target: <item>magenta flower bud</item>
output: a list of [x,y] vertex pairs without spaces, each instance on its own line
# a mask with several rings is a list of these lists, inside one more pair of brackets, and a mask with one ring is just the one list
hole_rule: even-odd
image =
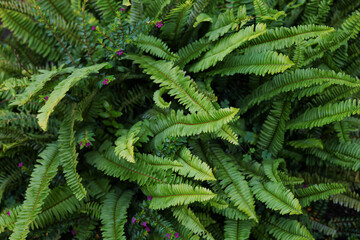
[[175,238],[178,238],[179,234],[180,233],[176,233],[174,234]]
[[153,197],[149,196],[148,195],[147,200],[151,201],[153,199],[151,198]]
[[148,227],[145,228],[147,232],[150,232],[150,228]]
[[171,233],[167,233],[165,237],[168,237],[169,240],[171,236]]
[[90,146],[90,142],[87,142],[85,146],[87,147]]
[[21,162],[18,164],[18,168],[19,166],[20,168],[23,166],[23,162]]
[[148,222],[144,222],[140,225],[147,227],[146,225],[147,223]]
[[124,11],[126,9],[120,8],[121,11]]
[[10,216],[10,212],[8,210],[7,214]]
[[303,188],[307,188],[307,185],[305,184],[304,183]]
[[81,148],[82,145],[82,141],[81,140],[79,144]]
[[76,235],[74,234],[76,233],[74,229],[71,230],[72,235]]
[[44,97],[45,100],[47,101],[48,100],[48,96]]
[[136,220],[133,216],[132,221],[132,223],[135,223]]
[[92,30],[95,30],[96,27],[94,26],[93,25]]

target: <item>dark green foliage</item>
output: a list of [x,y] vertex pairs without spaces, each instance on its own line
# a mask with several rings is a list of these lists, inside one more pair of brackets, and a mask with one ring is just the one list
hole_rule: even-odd
[[360,2],[347,0],[239,0],[40,0],[9,1],[3,0],[0,5],[2,43],[0,51],[0,239],[20,240],[31,239],[78,239],[139,240],[147,239],[216,240],[259,239],[300,240],[323,239],[355,239],[359,238],[360,186],[359,94],[360,90]]

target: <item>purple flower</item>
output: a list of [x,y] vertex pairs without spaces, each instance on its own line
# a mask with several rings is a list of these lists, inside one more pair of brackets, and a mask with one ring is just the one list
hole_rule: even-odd
[[147,200],[151,201],[153,199],[151,198],[153,197],[149,196],[148,195]]
[[121,11],[124,11],[126,9],[120,8]]
[[82,145],[82,141],[81,140],[79,144],[81,148]]
[[147,232],[150,232],[150,228],[148,227],[145,228]]
[[18,164],[18,168],[19,166],[20,168],[23,166],[23,162],[21,162]]
[[303,188],[307,188],[307,185],[305,184],[304,183]]
[[132,223],[135,223],[136,220],[133,216],[132,221]]
[[93,25],[92,30],[95,30],[96,27],[94,26]]
[[87,142],[85,146],[87,147],[90,146],[90,142]]
[[159,28],[161,28],[163,26],[162,21],[158,22],[157,22],[156,26]]
[[71,230],[72,235],[76,235],[74,234],[76,233],[74,229]]
[[176,233],[174,234],[175,238],[178,238],[179,234],[180,233]]
[[171,236],[171,233],[167,233],[165,237],[168,237],[169,240]]
[[108,84],[109,79],[103,79],[105,80],[101,82],[105,85],[109,85]]
[[147,227],[146,225],[147,223],[148,222],[144,222],[140,225]]
[[7,214],[10,216],[10,212],[8,210]]
[[46,96],[43,98],[47,101],[48,100],[48,96]]
[[118,54],[120,57],[123,53],[123,52],[121,49],[115,53]]

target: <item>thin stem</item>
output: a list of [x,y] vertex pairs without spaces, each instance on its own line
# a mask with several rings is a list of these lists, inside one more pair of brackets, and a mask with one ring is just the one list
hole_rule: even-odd
[[98,31],[105,37],[114,44],[114,46],[118,47],[108,36],[99,29]]
[[103,47],[104,48],[110,52],[113,53],[113,52],[106,47],[101,41],[100,43]]
[[70,58],[75,67],[78,68],[78,67],[74,61],[71,55],[68,51],[64,44],[63,43],[55,33],[55,31],[53,31],[53,29],[49,23],[47,22],[45,18],[42,14],[40,10],[40,7],[38,7],[38,11],[40,15],[46,24],[49,28],[51,30],[52,30],[54,35],[58,41],[62,46],[66,52],[67,54]]
[[19,63],[20,67],[24,70],[30,75],[32,75],[21,63],[18,58],[17,53],[16,55],[16,50],[17,49],[13,48],[14,54],[18,63]]
[[93,65],[94,63],[94,62],[90,53],[89,45],[88,45],[86,32],[85,29],[85,8],[86,0],[84,0],[84,4],[82,10],[83,27],[84,34],[86,46],[87,46],[88,54],[89,55],[92,62]]

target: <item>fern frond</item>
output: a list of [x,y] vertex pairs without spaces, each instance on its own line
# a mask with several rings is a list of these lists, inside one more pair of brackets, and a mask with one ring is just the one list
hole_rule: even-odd
[[169,91],[165,88],[160,88],[160,89],[154,92],[153,99],[156,105],[161,108],[169,108],[171,104],[171,100],[170,102],[166,102],[162,97],[163,96],[161,95],[165,93]]
[[341,27],[343,30],[352,31],[351,38],[356,38],[356,37],[360,31],[360,10],[357,10],[353,12],[351,16],[350,16],[342,23]]
[[294,196],[292,192],[284,187],[282,183],[276,182],[271,182],[263,183],[256,180],[251,180],[249,184],[257,199],[265,203],[266,206],[271,209],[280,211],[280,214],[291,214],[289,215],[298,214],[302,214],[301,207],[298,200]]
[[215,197],[216,195],[208,189],[202,187],[196,186],[194,189],[192,186],[185,184],[171,184],[173,185],[165,184],[158,184],[144,188],[143,187],[143,192],[148,196],[152,196],[152,200],[150,204],[150,209],[164,209],[171,206],[186,205],[195,202],[200,202],[207,201]]
[[22,206],[22,211],[18,214],[14,229],[9,239],[12,240],[26,239],[30,229],[29,228],[30,224],[34,221],[37,215],[41,212],[41,208],[43,204],[45,199],[48,195],[50,191],[49,186],[51,179],[55,176],[57,172],[57,168],[59,164],[59,157],[57,156],[58,148],[57,144],[49,144],[47,148],[42,152],[38,155],[41,157],[32,174],[29,187],[27,189],[25,196],[25,200]]
[[342,120],[344,121],[334,122],[334,128],[337,133],[337,135],[339,139],[339,141],[343,143],[351,141],[350,140],[350,131],[349,122]]
[[175,60],[179,58],[176,54],[171,52],[166,44],[160,39],[150,35],[139,34],[137,39],[133,40],[133,41],[138,47],[146,52],[150,52],[150,54],[154,55],[160,58],[162,58],[168,60]]
[[323,106],[318,107],[306,110],[304,113],[295,119],[290,120],[287,125],[286,128],[291,130],[296,129],[307,128],[312,129],[313,127],[317,127],[325,125],[336,121],[340,121],[346,117],[348,117],[351,115],[360,113],[360,107],[358,101],[355,99],[347,99],[349,100],[342,101],[334,104],[330,103]]
[[176,64],[182,67],[183,67],[189,62],[197,58],[201,55],[202,52],[207,51],[211,47],[211,43],[207,40],[205,38],[201,38],[201,39],[195,41],[191,43],[180,49],[179,50],[177,54],[179,56],[179,60],[175,62],[177,63]]
[[190,9],[192,5],[192,1],[187,1],[172,9],[165,19],[164,26],[161,28],[162,34],[168,38],[173,41],[179,37],[184,28],[186,23],[186,19],[187,19],[190,13]]
[[307,25],[302,25],[294,27],[289,28],[283,27],[273,29],[269,29],[266,33],[252,40],[248,43],[239,48],[247,50],[245,51],[261,52],[269,50],[283,49],[284,48],[289,47],[295,43],[311,38],[321,36],[324,34],[327,34],[335,30],[333,28],[325,26]]
[[327,184],[323,183],[325,184],[316,184],[303,189],[298,189],[296,190],[296,194],[299,200],[302,207],[306,207],[310,205],[311,202],[316,201],[320,199],[327,199],[329,196],[342,193],[346,191],[343,185],[336,183]]
[[107,63],[103,63],[92,66],[74,70],[71,75],[67,78],[61,81],[54,89],[50,95],[45,105],[39,110],[40,114],[37,116],[40,127],[45,131],[47,130],[47,124],[49,117],[51,113],[55,107],[62,99],[70,88],[76,84],[76,83],[85,78],[89,75],[93,73],[98,73],[98,71],[107,65]]
[[215,69],[206,74],[211,75],[221,74],[221,76],[228,75],[233,75],[238,73],[245,74],[252,74],[265,76],[265,74],[273,74],[283,72],[295,64],[290,60],[288,56],[276,53],[278,52],[266,51],[268,52],[256,53],[252,53],[239,56],[232,56],[225,58],[224,62],[217,65]]
[[265,227],[266,231],[273,235],[276,239],[281,240],[285,239],[290,240],[316,240],[306,228],[305,226],[301,225],[298,221],[294,220],[290,220],[285,218],[281,218],[277,219],[273,216],[273,217],[266,221]]
[[187,21],[187,26],[190,27],[195,23],[196,19],[200,13],[204,11],[204,10],[210,2],[210,0],[194,0],[195,2],[193,3],[191,11]]
[[164,170],[168,169],[172,169],[173,171],[177,171],[180,169],[184,168],[184,165],[179,162],[178,161],[167,158],[155,156],[156,155],[146,154],[141,154],[140,153],[136,154],[136,156],[138,159],[145,162],[149,165],[155,167],[159,169],[164,169]]
[[288,141],[287,144],[295,148],[303,148],[301,149],[308,148],[316,148],[323,149],[323,143],[321,139],[310,138],[306,139],[298,140]]
[[337,195],[330,196],[330,198],[332,201],[332,202],[348,208],[354,209],[355,211],[360,212],[360,196],[356,192],[346,191],[346,192],[339,194],[335,194]]
[[265,100],[268,100],[277,95],[284,92],[294,91],[295,90],[300,89],[306,86],[321,85],[319,84],[328,83],[348,86],[354,88],[360,86],[360,81],[342,73],[337,73],[333,71],[316,69],[297,69],[296,71],[290,72],[286,72],[282,74],[277,75],[270,81],[266,82],[253,91],[252,93],[245,98],[241,112],[242,113],[246,112],[248,108]]
[[291,118],[289,118],[291,107],[291,101],[273,101],[273,108],[271,111],[262,127],[257,144],[261,149],[267,149],[271,152],[273,156],[276,156],[279,150],[281,150],[284,141],[286,122]]
[[141,161],[138,161],[134,163],[130,163],[124,159],[120,159],[116,156],[114,151],[114,147],[109,147],[105,152],[101,153],[95,151],[87,153],[85,155],[87,162],[103,172],[107,175],[119,178],[123,181],[124,180],[136,181],[140,186],[148,184],[161,183],[167,183],[165,173],[161,170],[157,170]]
[[171,3],[171,0],[154,0],[147,3],[147,4],[145,8],[145,14],[151,19],[156,19],[162,14],[163,10],[167,5]]
[[269,179],[274,182],[281,182],[281,180],[279,176],[277,168],[281,163],[285,164],[285,160],[283,159],[274,159],[276,160],[270,159],[265,159],[267,160],[263,160],[263,164],[264,172]]
[[249,238],[252,226],[252,224],[250,221],[234,220],[227,219],[225,222],[225,228],[224,226],[225,234],[225,240],[231,240],[235,239],[240,240],[245,240]]
[[255,31],[253,26],[250,26],[235,33],[228,37],[221,39],[210,51],[206,52],[204,56],[196,63],[192,65],[188,70],[192,72],[197,72],[202,71],[210,67],[215,65],[219,61],[223,61],[224,57],[243,44],[247,41],[258,37],[266,32],[266,25],[262,24],[257,24],[255,27]]
[[48,0],[44,0],[46,1],[41,1],[38,3],[41,8],[42,11],[50,11],[55,13],[63,18],[66,22],[70,22],[75,20],[75,17],[72,12],[72,9],[68,7],[69,2],[62,1]]
[[109,23],[113,21],[116,16],[116,12],[119,11],[120,6],[118,1],[112,0],[97,0],[96,4],[101,11],[102,15],[102,18],[104,21]]
[[155,137],[153,140],[156,147],[166,138],[171,136],[175,137],[186,136],[192,136],[197,135],[202,133],[206,133],[215,132],[219,130],[227,123],[233,120],[239,109],[231,108],[225,108],[215,111],[209,112],[209,115],[203,112],[201,112],[196,114],[184,115],[182,110],[175,112],[173,109],[170,114],[171,115],[165,116],[159,115],[156,120],[153,120],[148,123],[152,124],[147,126],[153,133]]
[[130,191],[125,191],[120,194],[118,193],[108,193],[103,203],[101,214],[101,219],[103,225],[101,229],[103,233],[103,237],[105,238],[117,240],[125,240],[124,231],[124,227],[126,219],[126,211],[130,204],[134,192]]
[[133,163],[135,162],[134,155],[134,146],[137,141],[138,141],[139,137],[137,137],[141,129],[142,123],[143,122],[138,122],[130,128],[127,132],[117,139],[115,143],[116,147],[115,148],[115,152],[120,158],[124,158],[128,161]]
[[213,174],[212,171],[208,165],[200,160],[197,156],[191,154],[190,150],[189,150],[185,147],[183,147],[175,156],[177,161],[183,165],[183,167],[179,169],[179,173],[185,176],[192,177],[196,180],[203,180],[201,181],[208,180],[216,180],[216,179]]
[[222,36],[230,30],[234,30],[236,28],[237,24],[235,23],[235,19],[232,7],[229,11],[229,9],[225,12],[224,13],[220,13],[215,22],[212,23],[210,28],[206,35],[209,39],[210,41],[214,41],[218,39],[218,38]]
[[220,183],[225,192],[230,198],[231,200],[238,209],[244,212],[252,219],[258,221],[256,216],[253,196],[247,182],[233,162],[231,158],[226,155],[221,149],[215,146],[211,146],[209,149],[214,163],[217,168],[215,175],[217,179],[223,179]]
[[177,206],[172,208],[173,214],[181,224],[182,224],[188,229],[192,232],[199,235],[202,235],[203,238],[205,238],[209,240],[215,240],[212,236],[206,229],[199,219],[189,207],[185,206]]

